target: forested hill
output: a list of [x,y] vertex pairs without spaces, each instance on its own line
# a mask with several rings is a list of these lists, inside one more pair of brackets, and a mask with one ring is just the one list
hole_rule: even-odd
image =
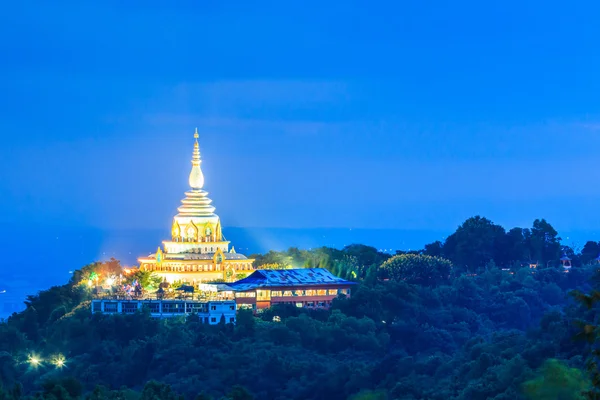
[[[564,247],[555,230],[544,220],[536,220],[531,228],[506,230],[478,216],[468,220],[443,242],[430,243],[422,252],[402,253],[392,257],[367,246],[353,245],[340,250],[325,248],[310,251],[294,249],[257,256],[257,266],[268,268],[322,266],[345,278],[359,281],[350,298],[338,298],[330,311],[311,311],[284,307],[269,310],[257,317],[240,310],[237,325],[205,326],[193,317],[183,320],[154,320],[142,313],[131,316],[106,316],[90,314],[88,288],[79,282],[93,272],[120,267],[116,261],[89,265],[74,274],[70,282],[29,297],[27,309],[0,325],[0,378],[4,389],[0,398],[89,399],[423,399],[579,399],[592,382],[584,365],[589,351],[587,342],[574,340],[580,329],[574,321],[591,319],[595,314],[568,294],[574,289],[589,293],[594,288],[598,243],[588,242],[581,250]],[[558,261],[564,252],[572,259],[573,266],[567,274]]]

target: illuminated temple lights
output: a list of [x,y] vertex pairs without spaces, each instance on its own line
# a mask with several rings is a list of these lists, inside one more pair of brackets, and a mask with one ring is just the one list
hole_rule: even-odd
[[252,264],[254,260],[248,259],[245,255],[236,253],[234,248],[229,249],[229,243],[223,235],[219,216],[215,212],[212,202],[204,188],[205,180],[201,167],[202,162],[198,140],[199,135],[196,128],[194,135],[194,144],[191,162],[192,166],[188,181],[190,188],[186,193],[178,209],[178,213],[173,219],[171,227],[171,240],[163,241],[163,248],[159,247],[155,253],[138,259],[142,270],[150,271],[161,277],[165,281],[171,283],[178,281],[190,283],[197,285],[203,282],[219,280],[232,281],[242,278],[250,274],[254,269]]

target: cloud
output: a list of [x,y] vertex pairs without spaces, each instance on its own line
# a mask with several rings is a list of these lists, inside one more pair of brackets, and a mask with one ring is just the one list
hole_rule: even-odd
[[163,113],[165,114],[148,114],[143,119],[145,123],[155,126],[169,127],[171,131],[189,131],[193,127],[197,127],[200,133],[209,131],[218,131],[222,134],[251,134],[257,136],[280,134],[295,136],[310,136],[339,133],[353,124],[349,122],[343,123],[315,121],[295,120],[261,119],[245,118],[207,117],[199,115],[189,114]]
[[582,129],[585,131],[598,132],[600,132],[600,122],[580,122],[574,124],[573,123],[574,127]]
[[137,104],[143,108],[145,114],[190,114],[197,118],[275,119],[280,120],[292,119],[297,120],[345,120],[354,118],[357,102],[359,98],[357,91],[344,82],[332,81],[298,80],[228,80],[224,81],[200,82],[186,82],[153,91],[150,97]]
[[224,81],[193,83],[181,83],[174,88],[173,92],[174,96],[194,96],[205,101],[216,103],[234,103],[239,105],[248,104],[260,104],[264,106],[280,106],[288,104],[316,104],[333,103],[348,100],[350,88],[346,82],[339,81],[293,80],[228,80]]

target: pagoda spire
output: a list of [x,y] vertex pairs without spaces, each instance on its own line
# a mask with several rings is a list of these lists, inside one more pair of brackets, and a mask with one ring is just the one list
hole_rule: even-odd
[[203,188],[204,184],[204,177],[200,166],[202,161],[201,160],[198,139],[199,136],[197,128],[196,129],[194,135],[195,140],[192,161],[192,169],[189,176],[189,183],[191,188],[195,190],[199,190]]

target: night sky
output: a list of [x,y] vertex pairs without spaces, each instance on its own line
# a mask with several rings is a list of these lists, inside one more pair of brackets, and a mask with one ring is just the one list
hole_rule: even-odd
[[225,226],[305,228],[318,227],[424,229],[452,230],[466,218],[479,213],[505,226],[530,226],[534,218],[545,217],[560,230],[595,229],[600,221],[600,99],[599,2],[566,2],[423,2],[276,1],[180,2],[80,2],[12,2],[4,3],[0,18],[0,128],[3,150],[0,156],[0,222],[5,228],[35,226],[112,229],[168,229],[187,185],[195,126],[199,131],[206,185]]

